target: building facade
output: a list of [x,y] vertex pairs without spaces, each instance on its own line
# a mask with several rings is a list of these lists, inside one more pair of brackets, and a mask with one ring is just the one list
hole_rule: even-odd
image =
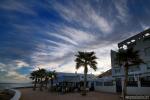
[[[62,87],[79,88],[78,89],[82,87],[83,87],[84,81],[84,74],[76,73],[69,73],[57,72],[57,77],[54,81],[54,85],[56,85]],[[91,74],[87,74],[87,88],[92,89],[90,88],[94,88],[94,81],[96,77],[95,75]]]
[[[149,94],[150,88],[150,29],[148,29],[138,34],[123,41],[117,44],[119,49],[126,47],[128,48],[133,47],[134,49],[139,51],[139,54],[140,58],[145,62],[139,65],[130,66],[128,72],[127,92],[129,94]],[[115,51],[111,51],[111,54],[112,78],[113,76],[116,82],[116,92],[121,92],[122,90],[124,78],[124,70],[123,66],[120,66],[115,63],[116,53]]]
[[[123,41],[119,43],[118,44],[118,49],[127,48],[133,47],[134,49],[139,51],[139,55],[142,60],[143,60],[145,64],[141,63],[143,64],[138,65],[130,66],[128,71],[128,75],[127,92],[128,94],[141,95],[150,95],[150,60],[150,29],[148,29],[144,31]],[[123,66],[121,66],[117,65],[115,60],[116,58],[116,51],[111,50],[111,63],[112,75],[110,77],[112,78],[107,77],[112,84],[109,87],[110,89],[107,90],[109,92],[122,92],[124,77],[124,70]],[[100,86],[96,85],[98,89],[99,90],[103,90],[101,87],[105,85]],[[97,79],[97,81],[103,79],[105,79],[106,78],[101,78],[101,79]],[[106,90],[108,87],[105,87],[105,91]],[[101,81],[102,82],[104,83],[105,82]]]

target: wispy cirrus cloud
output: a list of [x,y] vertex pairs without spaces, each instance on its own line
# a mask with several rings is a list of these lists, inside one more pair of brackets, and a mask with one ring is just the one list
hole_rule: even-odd
[[37,13],[32,9],[30,5],[25,3],[24,1],[24,3],[20,1],[14,0],[16,1],[12,0],[8,0],[10,1],[2,1],[0,5],[0,9],[2,9],[6,11],[15,12],[17,12],[31,15],[37,15]]
[[[74,62],[76,51],[94,51],[99,59],[97,59],[98,65],[98,71],[89,70],[89,73],[99,74],[107,69],[111,68],[110,55],[110,49],[117,49],[117,43],[131,36],[136,34],[146,28],[150,26],[149,22],[150,20],[149,18],[150,14],[146,12],[150,9],[148,1],[142,1],[138,2],[133,0],[131,3],[127,0],[120,0],[116,1],[110,0],[97,0],[89,1],[91,0],[81,1],[76,0],[62,1],[57,1],[53,0],[49,1],[28,1],[24,0],[20,1],[15,0],[9,1],[0,1],[0,19],[1,23],[0,24],[0,43],[0,76],[3,75],[0,79],[1,80],[9,82],[9,79],[14,80],[19,82],[27,79],[30,72],[38,68],[45,68],[49,70],[53,70],[67,72],[75,72],[75,62]],[[141,7],[141,11],[136,11],[137,7],[138,8],[135,4]],[[83,72],[82,68],[77,72]]]
[[80,43],[85,42],[91,42],[95,40],[97,38],[93,35],[92,34],[91,32],[90,34],[86,31],[82,31],[82,30],[69,27],[65,26],[64,28],[60,29],[60,32],[65,36],[67,36],[71,39],[75,41]]
[[[60,34],[55,34],[57,33],[51,34],[50,32],[50,35],[63,40],[64,41],[66,41],[75,45],[77,45],[77,42],[74,41],[68,37]],[[53,41],[49,41],[51,42],[57,45],[58,45],[58,43]]]
[[[113,29],[113,23],[110,22],[104,17],[95,11],[92,6],[89,3],[82,1],[79,3],[80,2],[75,2],[76,4],[75,6],[73,2],[69,2],[68,5],[63,5],[60,3],[54,3],[53,5],[54,7],[57,11],[63,18],[69,22],[75,22],[79,24],[80,25],[81,25],[86,28],[94,27],[99,29],[100,31],[108,33],[112,31]],[[84,5],[84,6],[82,5],[83,3]]]
[[129,14],[127,5],[128,1],[126,0],[120,0],[122,1],[117,0],[113,2],[115,3],[114,4],[118,14],[117,18],[118,17],[122,22],[126,23],[129,18]]

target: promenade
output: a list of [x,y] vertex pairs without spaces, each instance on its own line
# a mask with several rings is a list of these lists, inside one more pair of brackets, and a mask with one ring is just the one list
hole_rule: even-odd
[[79,93],[69,93],[63,94],[55,92],[53,93],[46,91],[48,90],[41,91],[40,92],[38,88],[36,91],[31,90],[33,89],[31,88],[25,88],[21,89],[18,89],[21,91],[22,95],[20,100],[119,100],[119,95],[115,94],[108,93],[96,92],[87,92],[89,93],[85,96],[83,96]]

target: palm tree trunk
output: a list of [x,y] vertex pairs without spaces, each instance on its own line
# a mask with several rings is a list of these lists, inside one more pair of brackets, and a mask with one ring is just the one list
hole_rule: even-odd
[[49,91],[53,91],[53,79],[50,79],[51,83],[50,86]]
[[37,78],[35,78],[35,80],[33,90],[36,90]]
[[41,82],[40,87],[40,91],[43,91],[43,82],[41,77],[41,81],[40,84]]
[[125,65],[124,67],[125,75],[124,80],[123,91],[122,96],[123,94],[123,100],[125,100],[125,96],[127,95],[127,88],[128,76],[128,65]]
[[53,79],[51,79],[51,90],[53,90]]
[[86,95],[86,89],[87,77],[87,66],[86,64],[84,71],[84,84],[83,91],[82,95]]
[[53,79],[51,79],[51,87],[53,87]]
[[47,81],[45,81],[45,89],[47,89]]
[[84,93],[86,96],[86,89],[87,77],[87,73],[83,74],[85,75],[84,78]]
[[46,76],[45,81],[45,89],[47,89],[48,79]]

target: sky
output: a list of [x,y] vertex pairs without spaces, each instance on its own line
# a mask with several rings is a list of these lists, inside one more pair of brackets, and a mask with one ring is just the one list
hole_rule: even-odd
[[[68,72],[75,73],[75,55],[79,51],[94,51],[98,57],[97,62],[98,62],[97,66],[98,68],[96,72],[91,69],[90,68],[88,73],[91,73],[97,75],[111,68],[110,50],[117,50],[117,43],[118,43],[150,27],[150,0],[0,0],[0,82],[29,82],[30,80],[28,79],[30,72],[39,68],[44,68],[48,70],[55,70],[58,72]],[[83,72],[83,67],[76,72],[81,73]]]

